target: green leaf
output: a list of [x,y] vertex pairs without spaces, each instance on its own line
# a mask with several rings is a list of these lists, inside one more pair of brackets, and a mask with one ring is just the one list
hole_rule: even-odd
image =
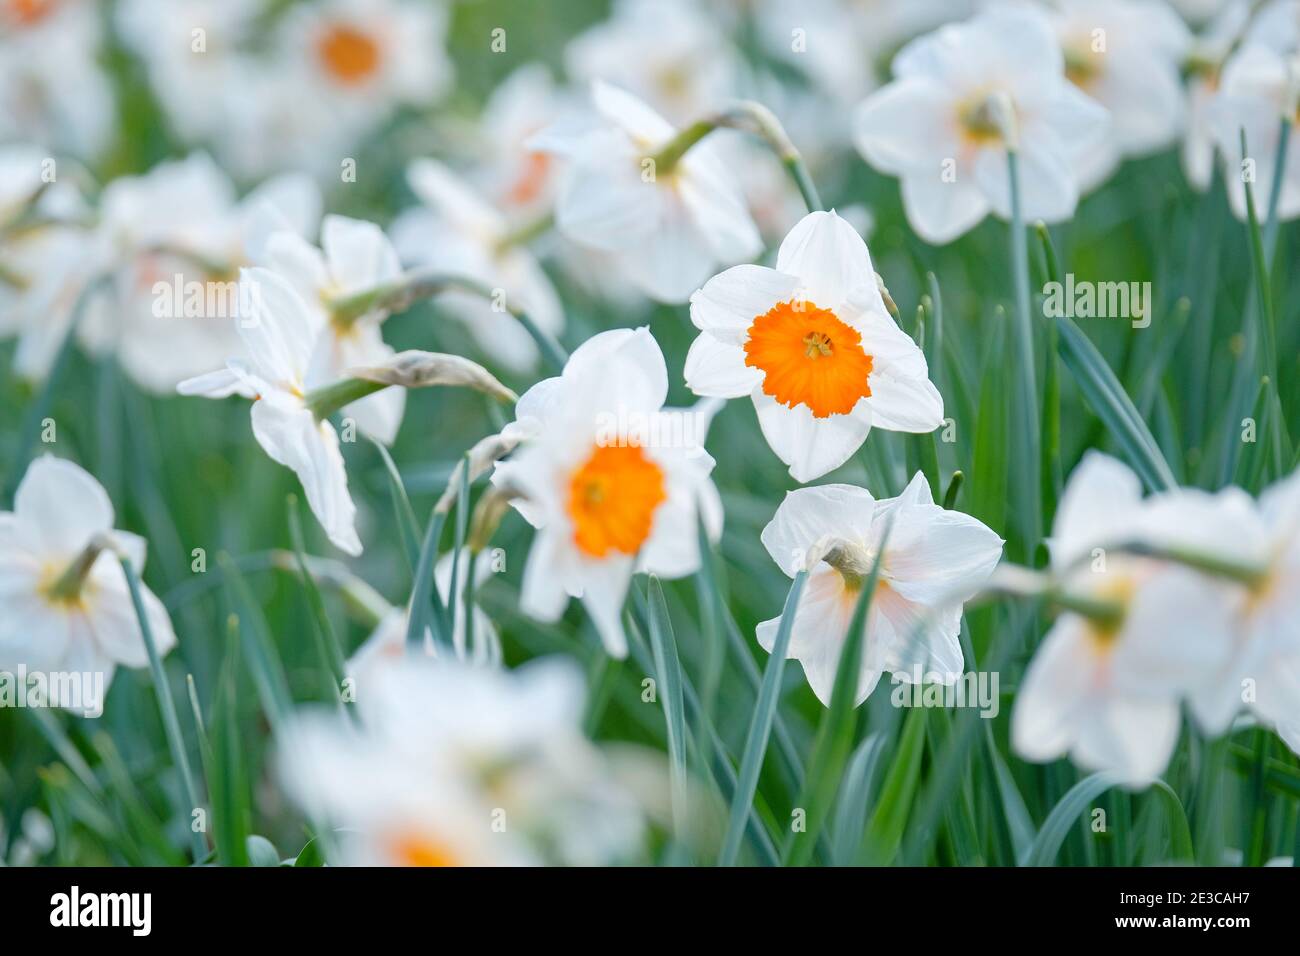
[[673,808],[675,827],[679,835],[684,834],[687,820],[686,729],[682,685],[682,675],[676,643],[659,579],[650,574],[648,584],[648,604],[647,625],[667,728]]
[[407,493],[399,472],[387,448],[380,442],[372,440],[382,460],[389,483],[395,516],[402,543],[403,554],[407,562],[408,569],[413,572],[418,564],[420,549],[420,531]]
[[778,704],[790,638],[800,597],[807,579],[807,571],[800,571],[795,577],[785,601],[771,654],[764,672],[742,756],[726,834],[718,859],[719,866],[732,866],[736,861],[771,733],[773,718]]
[[921,758],[924,750],[926,723],[926,707],[911,709],[906,719],[899,744],[865,837],[865,858],[871,865],[885,865],[892,861],[898,851],[920,777]]
[[273,844],[264,837],[254,834],[247,837],[246,842],[246,854],[250,865],[256,867],[278,867],[280,863],[279,853]]

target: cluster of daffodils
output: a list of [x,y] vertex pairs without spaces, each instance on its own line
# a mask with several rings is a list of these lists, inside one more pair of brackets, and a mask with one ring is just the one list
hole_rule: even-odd
[[1166,768],[1180,733],[1180,707],[1185,703],[1200,729],[1210,737],[1224,734],[1244,709],[1266,725],[1279,728],[1294,748],[1300,701],[1300,632],[1296,626],[1300,583],[1300,472],[1263,491],[1257,502],[1235,487],[1214,494],[1185,488],[1143,498],[1139,478],[1120,462],[1091,451],[1073,474],[1061,502],[1050,540],[1052,568],[1070,595],[1092,602],[1084,610],[1062,614],[1044,639],[1019,688],[1013,720],[1013,745],[1028,760],[1049,760],[1068,754],[1083,767],[1111,771],[1133,786],[1148,784]]

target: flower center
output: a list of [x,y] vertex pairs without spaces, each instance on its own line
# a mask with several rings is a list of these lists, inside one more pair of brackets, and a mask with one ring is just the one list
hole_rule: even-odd
[[540,196],[546,183],[552,164],[550,156],[545,153],[536,151],[528,154],[524,161],[523,168],[506,195],[509,203],[520,205],[528,205]]
[[819,418],[850,413],[860,399],[872,395],[869,381],[874,359],[863,349],[860,333],[842,321],[831,311],[805,301],[793,300],[778,304],[752,321],[744,347],[747,365],[764,372],[763,391],[791,409],[803,403]]
[[656,509],[667,497],[663,470],[637,446],[597,446],[589,458],[571,475],[567,510],[573,521],[575,542],[583,554],[603,559],[612,551],[630,555],[638,551],[650,534]]
[[[1136,594],[1137,582],[1131,574],[1123,574],[1095,589],[1094,596],[1104,601],[1119,605],[1127,610]],[[1108,621],[1095,619],[1090,622],[1089,633],[1099,651],[1108,652],[1112,649],[1123,627],[1123,616],[1113,621]]]
[[994,108],[989,97],[979,96],[967,101],[958,107],[958,124],[967,141],[975,146],[1002,146],[1004,140],[1003,131],[994,112]]
[[324,67],[333,78],[346,85],[356,85],[364,81],[374,74],[380,64],[380,46],[372,36],[348,24],[338,23],[328,28],[318,41],[317,52]]
[[11,18],[21,26],[32,26],[46,17],[54,10],[56,0],[7,0],[6,4]]
[[1094,51],[1088,43],[1064,49],[1065,73],[1070,82],[1081,89],[1087,90],[1102,72],[1099,59],[1100,54]]
[[401,834],[390,843],[390,850],[393,860],[398,866],[415,867],[453,867],[459,865],[456,856],[444,845],[425,834],[415,833]]

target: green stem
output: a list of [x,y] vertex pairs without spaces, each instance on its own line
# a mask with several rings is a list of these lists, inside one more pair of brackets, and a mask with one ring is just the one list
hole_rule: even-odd
[[[186,797],[192,811],[200,808],[198,792],[190,765],[171,692],[142,599],[138,577],[129,558],[122,554],[118,554],[122,566],[147,653],[153,681],[157,695],[160,714],[173,761],[181,775]],[[191,839],[195,863],[207,856],[208,850],[204,836],[190,827]]]
[[353,378],[350,377],[312,391],[305,396],[304,403],[318,421],[324,420],[337,411],[352,403],[391,386],[385,383]]
[[697,121],[681,131],[653,157],[656,176],[669,174],[684,155],[695,145],[713,131],[720,128],[734,129],[750,133],[761,139],[777,158],[800,193],[809,212],[819,211],[824,208],[810,173],[802,157],[777,118],[767,107],[752,101],[741,101],[716,114]]
[[1041,538],[1042,521],[1039,440],[1039,400],[1035,371],[1036,357],[1033,325],[1030,313],[1030,292],[1028,266],[1027,238],[1022,209],[1018,156],[1015,150],[1008,149],[1007,154],[1011,207],[1011,254],[1015,294],[1019,357],[1018,380],[1019,389],[1018,418],[1024,444],[1023,469],[1028,473],[1019,476],[1024,507],[1025,558],[1028,564],[1034,564],[1036,547]]
[[[330,307],[332,321],[347,325],[372,312],[396,312],[410,307],[415,302],[431,298],[450,290],[464,291],[496,304],[499,298],[497,290],[469,277],[428,270],[413,270],[388,283],[332,301]],[[521,309],[505,304],[504,308],[521,324],[533,339],[552,368],[557,372],[562,370],[569,355],[552,336],[543,330]]]

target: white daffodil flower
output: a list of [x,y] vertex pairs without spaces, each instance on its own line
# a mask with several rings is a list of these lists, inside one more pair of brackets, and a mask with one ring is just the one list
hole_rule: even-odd
[[833,212],[810,213],[790,231],[780,247],[775,269],[741,264],[714,277],[691,297],[691,319],[700,332],[684,364],[687,384],[698,395],[726,399],[751,394],[766,441],[800,482],[809,482],[839,467],[861,446],[872,426],[914,433],[931,432],[943,422],[943,399],[930,381],[925,357],[914,341],[899,329],[886,311],[866,244],[855,230]]
[[[1233,213],[1243,221],[1247,218],[1246,178],[1249,174],[1259,220],[1265,220],[1276,176],[1282,176],[1276,213],[1282,222],[1300,216],[1300,150],[1289,149],[1283,170],[1275,169],[1282,117],[1295,117],[1300,90],[1300,69],[1293,51],[1285,54],[1262,42],[1248,41],[1236,50],[1223,67],[1217,92],[1205,111],[1215,145],[1225,161],[1225,181]],[[1249,156],[1241,156],[1241,134],[1244,129]]]
[[[0,512],[0,651],[0,671],[13,673],[21,666],[29,672],[101,674],[106,690],[117,666],[147,667],[148,655],[123,569],[114,551],[127,555],[138,575],[145,564],[146,544],[140,537],[114,529],[114,509],[103,487],[87,472],[72,462],[46,455],[32,462],[15,494],[13,512]],[[141,596],[158,653],[163,656],[177,643],[171,622],[161,602],[141,584]]]
[[[926,479],[919,472],[899,497],[877,501],[864,488],[836,484],[797,489],[788,493],[762,535],[762,542],[773,559],[790,578],[805,569],[810,573],[795,613],[787,656],[800,661],[812,692],[829,707],[836,671],[862,587],[878,557],[881,571],[868,613],[855,706],[866,700],[885,671],[907,682],[936,680],[951,685],[965,669],[959,639],[962,605],[984,585],[1000,558],[1004,541],[973,517],[935,505]],[[758,624],[758,644],[771,653],[781,621],[780,617]]]
[[1073,84],[1110,113],[1111,121],[1103,138],[1072,150],[1082,189],[1087,190],[1103,182],[1124,158],[1149,154],[1173,144],[1181,132],[1186,112],[1181,69],[1192,43],[1191,31],[1164,0],[1060,0],[1049,8],[1053,26],[1064,53],[1066,75]]
[[683,302],[719,265],[749,259],[761,250],[761,238],[734,177],[708,138],[696,144],[664,169],[659,169],[657,157],[679,132],[645,103],[625,91],[600,81],[593,84],[592,99],[599,118],[595,125],[557,124],[537,135],[531,145],[565,159],[556,207],[556,225],[574,243],[609,255],[619,272],[648,296],[667,303]]
[[85,159],[97,157],[109,140],[115,115],[112,86],[99,63],[104,34],[100,8],[94,3],[47,0],[12,0],[0,4],[0,140],[35,140]]
[[1224,62],[1240,39],[1251,14],[1250,0],[1228,0],[1194,40],[1186,60],[1188,113],[1181,158],[1189,183],[1199,191],[1205,191],[1210,186],[1215,158],[1215,148],[1209,108],[1219,89]]
[[1211,558],[1228,559],[1245,568],[1260,568],[1258,580],[1244,583],[1230,593],[1231,624],[1223,665],[1212,671],[1189,693],[1189,704],[1200,725],[1213,736],[1226,732],[1239,712],[1248,708],[1269,725],[1283,727],[1300,717],[1300,630],[1296,625],[1300,608],[1300,479],[1299,472],[1263,491],[1257,504],[1238,488],[1228,488],[1213,495],[1189,489],[1155,502],[1153,508],[1168,538],[1184,533],[1194,520],[1199,535],[1214,539],[1214,550],[1203,549]]
[[303,714],[280,737],[279,773],[289,793],[311,816],[341,827],[341,862],[366,865],[438,866],[559,864],[592,865],[628,861],[641,846],[645,822],[634,797],[613,779],[609,764],[581,733],[584,691],[581,673],[572,661],[538,660],[511,672],[472,667],[454,661],[406,656],[375,670],[372,681],[357,688],[357,724],[334,713]]
[[[263,258],[267,238],[276,231],[314,231],[320,214],[320,192],[307,177],[291,173],[268,181],[238,200],[231,179],[206,155],[196,154],[183,160],[160,164],[142,176],[117,178],[106,187],[100,201],[94,248],[81,257],[83,280],[102,273],[112,277],[105,292],[92,297],[77,329],[81,342],[96,355],[114,355],[134,381],[154,393],[171,393],[180,382],[222,362],[239,347],[233,321],[239,317],[238,270]],[[20,372],[39,379],[48,372],[67,327],[66,321],[32,329],[37,343],[27,352],[20,351]]]
[[331,383],[313,378],[313,362],[322,334],[320,318],[285,278],[267,268],[255,267],[241,272],[241,286],[248,316],[235,324],[244,347],[244,358],[230,361],[224,369],[181,382],[179,393],[220,399],[237,394],[253,400],[251,416],[255,438],[272,459],[296,472],[310,507],[332,542],[348,554],[359,555],[363,548],[355,530],[355,506],[348,490],[346,471],[336,431],[328,420],[318,420],[305,401],[311,387]]
[[[500,644],[495,625],[477,603],[473,607],[474,622],[472,647],[469,642],[465,614],[465,596],[472,558],[467,548],[462,550],[457,573],[458,581],[452,641],[456,659],[478,665],[500,665]],[[407,613],[405,608],[394,608],[382,618],[372,633],[347,662],[346,673],[363,687],[378,667],[409,654],[407,643]],[[440,558],[435,567],[434,581],[443,602],[447,603],[451,590],[453,551]],[[483,551],[473,563],[473,575],[477,587],[492,577],[491,555]],[[426,630],[423,649],[429,656],[438,656],[430,630]]]
[[908,44],[892,61],[894,80],[862,102],[855,119],[856,143],[864,158],[877,170],[899,177],[907,220],[920,237],[935,244],[950,242],[981,222],[990,211],[1005,219],[1012,215],[1007,147],[1017,150],[1023,216],[1028,220],[1062,221],[1074,214],[1080,186],[1070,157],[1100,141],[1107,124],[1107,112],[1066,79],[1064,57],[1047,18],[1030,6],[996,6],[964,23],[945,26]]
[[703,447],[704,415],[664,409],[668,378],[662,352],[647,329],[607,331],[591,338],[572,354],[561,376],[541,381],[519,399],[514,429],[526,440],[508,461],[496,465],[492,481],[522,496],[513,505],[537,530],[524,574],[521,605],[528,614],[545,621],[559,619],[570,597],[581,598],[611,655],[622,659],[628,651],[620,616],[633,573],[643,570],[669,579],[688,575],[699,568],[697,509],[708,532],[716,539],[722,524],[721,502],[709,476],[715,463]]
[[[396,249],[376,224],[329,214],[322,223],[320,250],[293,232],[274,233],[265,243],[266,266],[289,282],[313,316],[314,328],[320,330],[311,364],[311,380],[326,383],[340,378],[348,369],[381,364],[396,353],[382,338],[382,323],[388,314],[378,311],[347,322],[338,321],[330,311],[331,301],[378,287],[399,277],[402,271]],[[404,416],[406,396],[403,388],[392,388],[370,395],[345,407],[342,414],[353,419],[361,430],[385,445],[393,444]]]
[[1230,644],[1232,593],[1230,587],[1180,565],[1125,554],[1118,549],[1126,542],[1162,542],[1176,528],[1178,544],[1208,547],[1215,536],[1203,520],[1207,511],[1190,498],[1179,501],[1174,512],[1160,514],[1155,502],[1142,500],[1140,480],[1126,465],[1099,453],[1090,451],[1072,474],[1060,502],[1050,542],[1052,568],[1070,593],[1115,607],[1114,616],[1062,613],[1041,643],[1019,687],[1012,725],[1012,742],[1017,753],[1032,761],[1049,761],[1067,754],[1083,768],[1114,772],[1127,785],[1140,788],[1164,771],[1178,739],[1181,697],[1222,666]]
[[609,20],[594,25],[570,41],[563,52],[567,75],[584,84],[598,80],[609,82],[636,95],[676,124],[686,124],[724,105],[733,95],[741,63],[727,36],[707,10],[685,0],[615,0]]
[[508,221],[440,163],[426,159],[413,162],[406,173],[412,189],[425,206],[403,214],[392,227],[394,243],[405,263],[474,279],[500,295],[499,301],[489,301],[467,292],[450,291],[440,296],[449,313],[463,322],[485,353],[510,370],[523,373],[535,367],[539,356],[535,342],[506,308],[515,306],[525,311],[541,330],[558,335],[564,324],[563,308],[552,284],[536,259],[522,244],[514,240]]

